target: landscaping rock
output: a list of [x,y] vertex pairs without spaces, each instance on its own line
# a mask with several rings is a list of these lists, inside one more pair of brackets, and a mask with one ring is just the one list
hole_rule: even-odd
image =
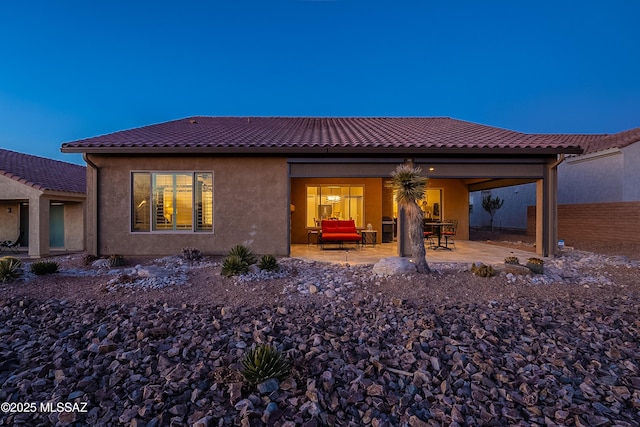
[[373,273],[382,276],[397,275],[417,273],[416,266],[409,258],[401,257],[391,257],[382,259],[373,266]]

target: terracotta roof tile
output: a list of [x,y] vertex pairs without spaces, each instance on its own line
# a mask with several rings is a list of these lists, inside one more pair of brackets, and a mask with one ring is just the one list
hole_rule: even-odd
[[583,154],[587,154],[614,148],[623,148],[627,146],[640,141],[640,128],[636,128],[614,134],[606,135],[600,135],[597,137],[590,138],[583,146],[585,150]]
[[56,191],[85,194],[86,189],[86,167],[69,163],[11,151],[0,148],[0,174],[42,191]]
[[123,131],[62,144],[62,152],[123,152],[142,149],[192,149],[208,151],[223,150],[245,151],[258,148],[280,152],[323,149],[329,152],[366,150],[370,152],[408,149],[430,151],[496,149],[541,149],[574,152],[580,151],[579,139],[572,135],[555,135],[529,134],[448,118],[372,118],[366,117],[344,118],[288,117],[192,117]]

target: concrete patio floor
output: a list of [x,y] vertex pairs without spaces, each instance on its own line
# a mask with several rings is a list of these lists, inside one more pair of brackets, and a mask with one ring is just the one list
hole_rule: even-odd
[[[315,261],[336,263],[363,264],[374,264],[383,258],[398,256],[397,249],[397,242],[378,244],[374,246],[356,247],[352,244],[340,249],[335,245],[327,246],[324,250],[318,245],[291,244],[291,257],[303,259],[309,261]],[[494,265],[503,264],[506,257],[515,256],[519,258],[521,263],[525,263],[528,258],[537,256],[534,251],[526,251],[490,244],[484,242],[459,240],[456,244],[456,248],[449,250],[440,249],[436,250],[426,249],[427,263],[481,263]]]

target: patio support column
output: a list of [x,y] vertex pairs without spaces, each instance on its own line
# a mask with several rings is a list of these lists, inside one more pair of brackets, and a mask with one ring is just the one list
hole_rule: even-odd
[[86,230],[85,245],[88,253],[95,256],[99,256],[98,247],[98,188],[98,166],[89,159],[89,155],[85,153],[83,157],[88,166],[87,168],[86,183],[87,195],[85,203],[85,218]]
[[550,164],[545,170],[543,179],[536,181],[536,254],[545,257],[555,255],[556,251],[557,233],[557,168]]
[[548,196],[547,212],[548,218],[548,232],[547,246],[545,249],[545,256],[555,256],[557,252],[558,244],[558,187],[557,183],[558,179],[557,165],[565,158],[561,155],[559,160],[550,162],[548,166],[546,179]]
[[48,255],[49,251],[50,225],[49,221],[50,213],[50,199],[40,196],[38,197],[31,197],[29,200],[29,248],[28,253],[31,258],[38,258]]

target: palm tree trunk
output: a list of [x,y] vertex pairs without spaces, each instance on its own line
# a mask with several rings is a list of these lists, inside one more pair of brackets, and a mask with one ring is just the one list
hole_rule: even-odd
[[418,273],[427,273],[431,271],[426,260],[426,252],[424,244],[423,212],[415,201],[406,205],[406,212],[409,231],[409,239],[411,244],[412,254],[412,259],[416,267]]

